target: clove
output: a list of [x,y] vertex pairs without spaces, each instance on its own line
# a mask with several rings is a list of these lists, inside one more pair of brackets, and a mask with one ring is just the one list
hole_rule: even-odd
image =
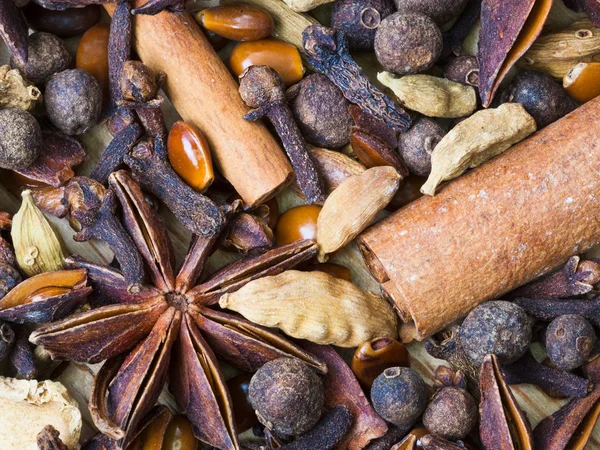
[[311,25],[303,31],[303,44],[308,62],[318,71],[326,75],[343,93],[347,99],[375,117],[383,121],[386,125],[395,130],[404,132],[410,127],[411,121],[410,116],[370,82],[368,78],[352,58],[349,52],[347,40],[343,33],[330,28],[319,25]]
[[168,160],[165,143],[161,136],[154,139],[147,139],[140,142],[124,157],[124,161],[131,169],[134,176],[143,188],[151,192],[163,201],[186,228],[199,236],[212,236],[218,234],[225,224],[225,217],[223,211],[211,200],[205,196],[195,191],[182,180],[174,171]]
[[181,13],[185,11],[184,5],[186,1],[184,0],[150,0],[141,6],[132,10],[132,14],[155,15],[165,10],[169,11],[173,13]]
[[14,57],[21,66],[25,65],[28,59],[28,28],[23,18],[21,11],[16,5],[14,1],[2,1],[0,4],[0,37],[2,38]]
[[538,320],[549,322],[560,316],[570,314],[578,314],[591,322],[595,327],[600,327],[600,296],[597,296],[590,300],[561,299],[545,298],[539,298],[535,299],[527,298],[517,298],[514,302],[523,308],[527,314]]
[[298,185],[309,204],[322,203],[326,197],[323,182],[312,158],[308,152],[307,146],[286,102],[283,82],[280,76],[274,70],[267,66],[251,66],[240,76],[240,94],[244,102],[253,109],[243,117],[247,120],[255,121],[266,116],[277,132],[290,159],[295,172]]
[[109,88],[109,96],[108,113],[115,114],[117,107],[117,102],[123,97],[120,88],[120,80],[125,62],[130,59],[131,53],[132,28],[131,11],[131,4],[125,1],[117,4],[111,20],[108,47]]
[[554,368],[537,362],[530,350],[529,350],[525,355],[515,362],[501,366],[501,370],[507,383],[511,385],[525,383],[537,385],[543,389],[567,397],[572,397],[583,398],[590,392],[592,387],[590,383],[587,379],[580,377],[569,372]]

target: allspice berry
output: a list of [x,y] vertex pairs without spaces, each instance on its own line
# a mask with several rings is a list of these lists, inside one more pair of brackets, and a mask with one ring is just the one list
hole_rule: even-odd
[[498,300],[483,303],[475,308],[466,318],[460,328],[460,342],[470,360],[476,365],[480,365],[487,354],[495,354],[502,365],[512,363],[525,354],[531,342],[532,336],[532,329],[530,321],[523,308],[511,302]]
[[374,409],[385,420],[404,430],[408,430],[419,418],[427,405],[428,395],[428,388],[424,381],[414,370],[404,367],[393,367],[387,369],[374,380],[371,390],[371,398]]
[[420,13],[405,13],[397,12],[384,19],[379,26],[376,33],[374,47],[377,58],[385,70],[398,74],[413,74],[425,71],[431,68],[440,57],[443,46],[442,33],[434,21],[429,17]]
[[28,38],[28,59],[26,64],[20,64],[16,58],[11,58],[11,66],[19,69],[29,81],[37,85],[45,84],[54,74],[65,70],[69,68],[73,65],[73,60],[66,46],[62,40],[53,34],[43,32],[32,33]]
[[593,326],[583,317],[575,314],[569,314],[560,316],[553,320],[548,327],[545,336],[547,353],[553,365],[560,369],[570,371],[584,364],[589,356],[596,341],[596,337]]
[[427,177],[431,171],[431,155],[435,147],[446,134],[444,128],[433,119],[425,117],[421,117],[415,121],[409,130],[405,133],[401,133],[398,139],[398,150],[411,174],[423,177]]
[[68,135],[76,135],[81,134],[96,124],[100,117],[103,97],[100,86],[94,77],[84,70],[77,69],[63,71],[53,76],[47,84],[45,92],[45,102],[47,114],[50,120],[59,130]]
[[395,0],[395,3],[397,11],[405,13],[414,12],[421,13],[433,19],[438,25],[442,25],[458,17],[467,5],[468,0]]
[[290,358],[281,358],[267,363],[256,372],[252,378],[249,388],[249,398],[260,422],[268,428],[277,433],[285,435],[296,435],[306,432],[315,426],[322,414],[324,402],[324,387],[320,378],[304,363],[299,360]]
[[288,90],[286,96],[292,99],[290,104],[292,112],[303,135],[308,142],[316,146],[332,149],[343,147],[348,144],[352,122],[348,109],[350,104],[339,89],[324,74],[314,74],[305,78]]
[[34,116],[28,112],[20,109],[9,109],[0,110],[0,168],[12,170],[24,169],[33,163],[39,155],[42,141],[42,135],[40,126]]
[[477,421],[478,412],[478,408],[472,396],[464,389],[454,386],[446,386],[437,391],[427,406],[423,415],[423,423],[430,433],[452,441],[465,438]]
[[444,66],[443,73],[444,77],[449,80],[452,81],[477,88],[479,84],[479,65],[477,57],[466,55],[462,55],[453,58]]

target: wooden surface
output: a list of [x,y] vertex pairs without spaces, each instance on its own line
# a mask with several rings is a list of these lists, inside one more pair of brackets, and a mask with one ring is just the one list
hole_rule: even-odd
[[[80,404],[85,423],[82,439],[92,436],[94,430],[87,406],[93,375],[100,365],[91,366],[71,363],[64,368],[57,379],[65,384],[71,393]],[[560,407],[565,402],[549,398],[539,389],[530,385],[513,386],[513,391],[519,403],[526,412],[533,426]],[[113,257],[110,251],[102,242],[77,243],[72,240],[73,232],[65,220],[52,219],[71,252],[79,254],[91,260],[108,263]],[[351,269],[353,282],[364,289],[379,293],[379,286],[368,272],[355,245],[351,244],[337,255],[333,260]],[[87,150],[88,160],[77,170],[77,174],[89,174],[99,155],[111,138],[104,126],[99,126],[80,137]],[[427,382],[431,384],[435,368],[444,362],[430,357],[425,351],[422,343],[415,342],[409,345],[412,367],[422,375]],[[172,238],[179,265],[188,247],[190,235],[163,206],[160,211],[165,217],[169,233]],[[14,213],[21,202],[2,185],[4,175],[0,171],[0,209]],[[297,196],[288,190],[278,196],[279,208],[284,211],[301,203]],[[218,252],[209,261],[208,269],[213,270],[231,261],[234,255]],[[169,127],[179,116],[167,101],[164,108]],[[175,410],[176,406],[171,395],[165,389],[159,401]],[[600,425],[596,430],[593,438],[587,448],[592,449],[600,449]],[[0,50],[0,62],[6,63],[6,50],[3,46]],[[73,50],[76,46],[76,41],[71,40],[70,44]],[[535,351],[542,351],[536,346]],[[349,354],[345,350],[344,357]]]

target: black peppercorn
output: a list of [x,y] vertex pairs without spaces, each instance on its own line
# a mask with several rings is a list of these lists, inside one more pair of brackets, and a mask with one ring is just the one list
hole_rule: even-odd
[[416,13],[394,13],[383,20],[377,30],[375,38],[374,48],[378,60],[385,69],[391,72],[399,74],[412,74],[422,72],[431,68],[441,55],[443,44],[441,31],[433,20],[424,14]]
[[45,97],[46,112],[51,122],[64,133],[70,135],[76,135],[81,134],[96,124],[100,117],[103,97],[101,88],[95,78],[86,71],[78,69],[64,71],[53,76],[46,86]]
[[414,370],[404,367],[395,367],[387,369],[374,380],[371,391],[371,400],[376,411],[382,418],[406,431],[415,423],[426,407],[428,398],[428,388],[424,381]]
[[548,74],[534,71],[524,71],[517,74],[507,89],[502,93],[501,102],[508,102],[521,103],[527,112],[535,119],[538,129],[542,128],[554,122],[572,111],[578,107],[578,103],[563,89],[563,87]]
[[42,139],[42,135],[40,127],[36,119],[29,112],[22,110],[21,109],[8,109],[0,110],[0,167],[11,170],[20,169],[24,169],[33,163],[39,155]]
[[348,109],[350,104],[345,98],[342,92],[323,74],[314,74],[307,77],[288,90],[286,96],[293,99],[290,104],[293,115],[306,141],[316,146],[335,149],[348,145],[352,121]]
[[350,50],[364,52],[373,50],[376,31],[382,20],[393,13],[394,9],[391,0],[336,0],[331,15],[331,26],[337,30],[344,32],[348,42]]
[[587,359],[596,341],[596,336],[593,328],[589,322],[580,315],[572,314],[560,316],[553,320],[548,327],[545,336],[546,346],[548,355],[551,361],[557,368],[569,371],[581,366]]
[[448,386],[442,388],[436,392],[427,407],[423,415],[423,423],[430,433],[451,440],[463,439],[468,434],[475,424],[477,420],[477,405],[471,395],[464,389],[453,386]]
[[445,135],[444,128],[434,120],[426,117],[421,117],[415,121],[411,127],[406,133],[400,134],[398,141],[398,149],[410,173],[419,176],[424,177],[428,176],[431,171],[431,154],[436,146]]
[[281,358],[267,363],[256,372],[252,378],[249,388],[249,399],[261,423],[276,433],[286,435],[295,435],[303,433],[314,427],[321,417],[324,401],[324,387],[320,378],[304,363],[296,359],[286,358]]
[[53,34],[41,32],[31,34],[28,38],[28,59],[26,64],[20,64],[16,58],[11,58],[11,66],[17,68],[22,71],[25,77],[34,84],[45,84],[54,74],[67,69],[72,66],[73,62],[71,55],[62,40]]
[[467,316],[460,328],[460,342],[468,357],[475,364],[480,365],[487,354],[495,354],[500,362],[504,364],[512,363],[525,354],[531,341],[532,335],[532,329],[530,321],[523,308],[513,303],[505,301],[489,301],[478,306]]
[[428,16],[435,21],[438,25],[442,25],[458,17],[465,8],[469,0],[394,0],[397,11],[404,13],[414,12],[421,13]]

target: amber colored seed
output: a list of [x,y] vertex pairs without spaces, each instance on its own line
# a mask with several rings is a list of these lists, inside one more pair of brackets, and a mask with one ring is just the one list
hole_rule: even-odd
[[302,205],[288,210],[280,216],[275,231],[275,237],[278,245],[281,246],[303,239],[309,239],[316,240],[317,228],[317,218],[322,208],[317,205]]
[[194,436],[191,424],[185,416],[181,415],[175,415],[166,430],[164,437],[162,448],[161,450],[195,450],[198,448],[199,442]]
[[274,39],[263,39],[257,41],[241,42],[232,51],[229,62],[230,67],[234,74],[239,77],[247,68],[253,65],[266,65],[277,71],[282,78],[286,86],[290,86],[301,80],[304,74],[304,68],[300,54],[298,50],[294,45]]
[[351,282],[351,274],[350,269],[344,266],[334,263],[320,263],[316,264],[310,264],[304,267],[304,271],[318,271],[326,273],[334,277],[345,280]]
[[404,345],[394,339],[384,337],[365,342],[356,349],[351,362],[351,368],[358,380],[365,389],[370,389],[375,379],[386,369],[392,367],[410,367],[409,353]]
[[179,120],[174,124],[169,133],[167,145],[169,160],[175,171],[187,184],[197,191],[204,192],[212,183],[214,179],[214,174],[210,149],[205,136],[199,129],[192,125]]
[[352,149],[360,162],[368,168],[383,166],[391,166],[395,168],[402,174],[406,169],[400,156],[393,150],[389,146],[389,145],[379,138],[371,135],[360,130],[353,130],[350,139]]
[[72,291],[70,288],[60,287],[46,287],[37,290],[28,296],[24,299],[23,304],[32,303],[45,300],[52,297],[66,294]]
[[234,416],[238,432],[243,432],[251,428],[256,424],[258,424],[258,419],[249,401],[248,392],[249,384],[253,374],[242,374],[227,380],[227,387],[232,400]]
[[90,73],[100,84],[106,97],[108,90],[108,80],[109,76],[108,59],[108,45],[110,30],[110,24],[103,23],[94,26],[87,30],[83,35],[78,46],[76,56],[76,68],[82,69]]
[[588,63],[580,63],[576,65],[567,73],[563,79],[563,86],[569,95],[579,102],[584,103],[600,95],[600,62],[590,62]]
[[416,440],[413,450],[423,450],[424,448],[421,442],[421,438],[425,436],[430,434],[428,430],[424,427],[419,427],[410,431],[409,434],[415,436]]
[[272,32],[274,28],[274,21],[270,14],[259,8],[248,5],[223,5],[206,9],[196,14],[196,19],[204,28],[230,40],[239,41],[254,41],[268,37]]

